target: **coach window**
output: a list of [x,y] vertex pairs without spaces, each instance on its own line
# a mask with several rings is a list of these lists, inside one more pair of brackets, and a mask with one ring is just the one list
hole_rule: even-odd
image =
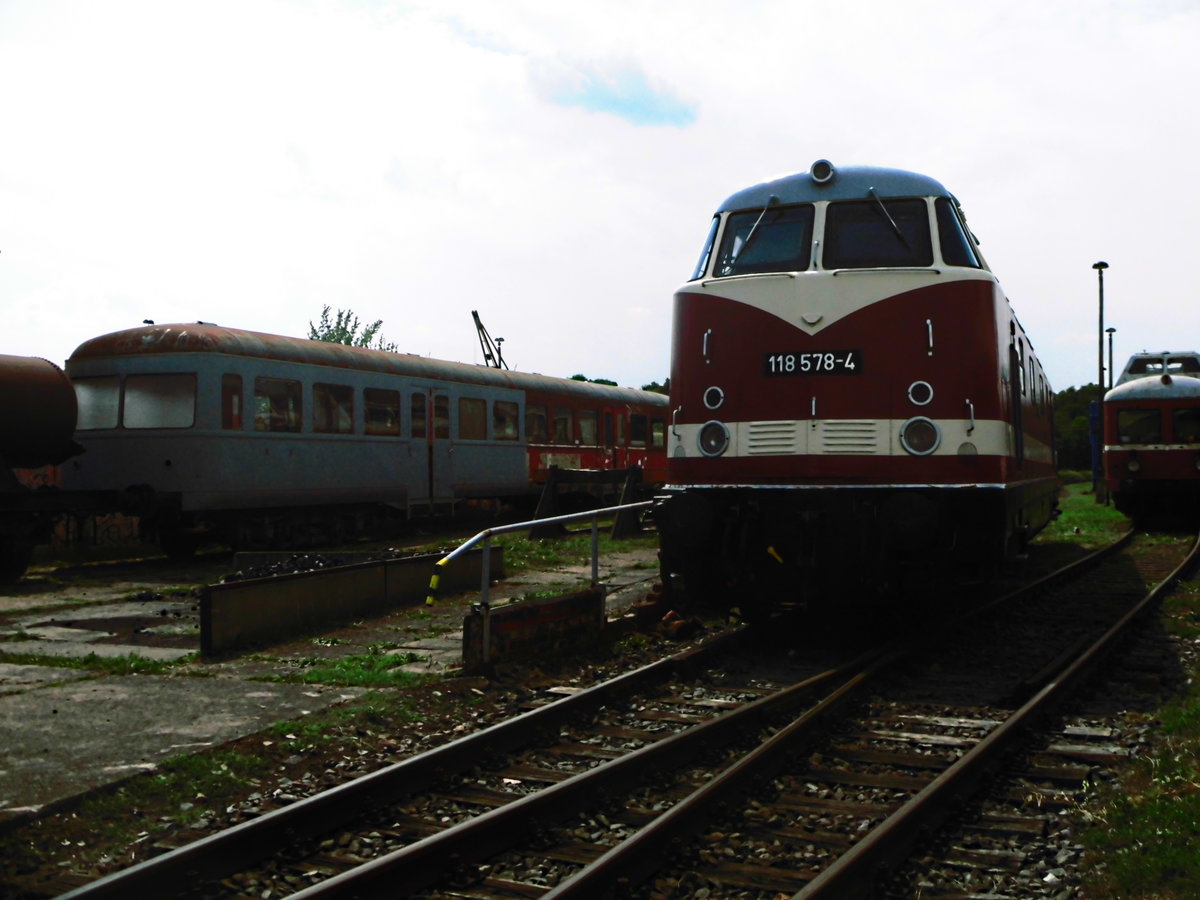
[[725,226],[715,272],[716,276],[726,276],[770,272],[801,271],[808,269],[811,254],[814,208],[810,205],[777,207],[769,204],[763,207],[731,214]]
[[547,411],[545,405],[527,405],[525,417],[527,442],[537,444],[546,443],[548,438]]
[[578,416],[579,430],[579,439],[581,444],[588,445],[597,445],[597,413],[593,410],[585,410],[579,412]]
[[363,391],[365,433],[369,435],[399,435],[401,431],[400,396],[398,391],[365,387]]
[[553,442],[557,444],[568,444],[572,442],[573,425],[572,418],[572,411],[566,407],[554,407],[554,421]]
[[980,268],[980,263],[967,237],[965,229],[957,211],[949,198],[938,198],[935,203],[940,245],[943,260],[946,265]]
[[647,418],[644,414],[631,414],[630,425],[630,446],[644,447],[647,443]]
[[435,395],[433,409],[433,439],[448,439],[450,435],[450,408],[449,397],[445,395]]
[[1118,411],[1117,419],[1119,439],[1122,444],[1147,444],[1160,443],[1162,439],[1161,415],[1159,409],[1123,409]]
[[411,437],[424,439],[427,435],[427,410],[426,395],[422,393],[412,393],[410,400]]
[[353,406],[353,390],[350,386],[321,383],[313,383],[313,430],[318,433],[351,434],[353,430],[354,411]]
[[827,269],[903,267],[926,267],[933,264],[932,249],[927,207],[924,200],[879,198],[865,201],[849,201],[830,203],[826,212],[822,265]]
[[255,431],[296,433],[301,432],[302,390],[300,381],[261,377],[256,377],[255,382]]
[[195,424],[196,378],[194,374],[155,374],[151,375],[131,375],[126,378],[124,391],[123,426],[132,429],[171,428],[188,428]]
[[1174,442],[1192,444],[1200,443],[1200,408],[1194,408],[1173,409]]
[[120,383],[118,377],[80,378],[73,379],[73,385],[76,393],[78,410],[76,429],[81,430],[91,430],[117,428],[118,422],[120,391]]
[[661,448],[665,447],[665,438],[666,428],[664,419],[654,418],[651,424],[651,433],[652,447],[657,448]]
[[243,406],[242,379],[240,375],[232,374],[223,374],[221,388],[221,427],[225,430],[241,430],[243,422],[242,410]]
[[516,402],[508,401],[496,401],[493,406],[493,436],[495,440],[517,441],[519,437],[519,407]]
[[461,440],[485,440],[487,436],[487,403],[484,399],[463,397],[458,399],[458,435]]

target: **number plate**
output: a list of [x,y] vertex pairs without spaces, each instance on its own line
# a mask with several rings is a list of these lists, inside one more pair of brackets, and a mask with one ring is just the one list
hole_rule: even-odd
[[764,356],[764,376],[840,375],[862,374],[862,358],[860,350],[835,350],[829,351],[769,353]]

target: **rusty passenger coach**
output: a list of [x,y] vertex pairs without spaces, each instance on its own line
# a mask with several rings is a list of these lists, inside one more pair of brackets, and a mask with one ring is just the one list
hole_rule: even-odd
[[1056,507],[1056,474],[1052,445],[1052,391],[1030,341],[978,247],[956,198],[933,178],[895,169],[835,166],[821,159],[809,171],[739,190],[717,208],[695,272],[675,293],[667,481],[656,510],[667,580],[696,597],[739,605],[748,615],[767,615],[780,595],[802,604],[831,606],[864,596],[892,596],[901,581],[919,591],[924,580],[951,569],[986,570],[1019,550],[1049,521]]
[[292,546],[358,531],[372,519],[439,508],[442,512],[471,499],[528,497],[537,493],[550,467],[602,469],[642,467],[646,482],[662,482],[667,398],[650,392],[202,324],[149,325],[89,339],[72,354],[65,367],[78,397],[77,439],[87,451],[62,466],[62,487],[67,490],[116,489],[137,499],[145,532],[171,550],[186,552],[201,538],[216,538],[238,546]]

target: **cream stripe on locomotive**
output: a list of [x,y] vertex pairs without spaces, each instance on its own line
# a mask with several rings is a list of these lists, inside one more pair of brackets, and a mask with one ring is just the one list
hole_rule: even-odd
[[[834,455],[909,456],[900,439],[900,432],[907,419],[844,419],[840,420],[810,419],[769,421],[725,422],[730,438],[729,447],[718,458],[778,455]],[[941,441],[929,455],[939,457],[965,455],[1011,456],[1015,452],[1012,427],[1002,420],[937,419]],[[669,454],[676,457],[703,457],[698,441],[703,424],[678,424],[671,427]],[[1027,433],[1023,436],[1025,458],[1031,461],[1049,463],[1054,459],[1050,446]]]

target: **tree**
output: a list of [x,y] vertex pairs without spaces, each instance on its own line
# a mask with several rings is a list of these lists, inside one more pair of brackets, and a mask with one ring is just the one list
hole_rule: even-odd
[[397,353],[397,345],[383,340],[378,334],[383,320],[377,320],[359,333],[360,321],[352,311],[339,309],[331,323],[330,318],[331,306],[324,305],[319,324],[315,325],[310,321],[309,339]]
[[645,391],[667,395],[670,393],[670,379],[668,376],[662,384],[656,381],[641,386],[641,390]]
[[1102,393],[1095,384],[1088,384],[1079,388],[1071,387],[1057,393],[1054,402],[1054,415],[1056,454],[1059,470],[1091,470],[1091,443],[1090,404],[1100,399]]
[[595,379],[586,377],[582,374],[576,374],[571,376],[570,380],[610,386],[618,386],[618,382],[607,379],[599,378]]

